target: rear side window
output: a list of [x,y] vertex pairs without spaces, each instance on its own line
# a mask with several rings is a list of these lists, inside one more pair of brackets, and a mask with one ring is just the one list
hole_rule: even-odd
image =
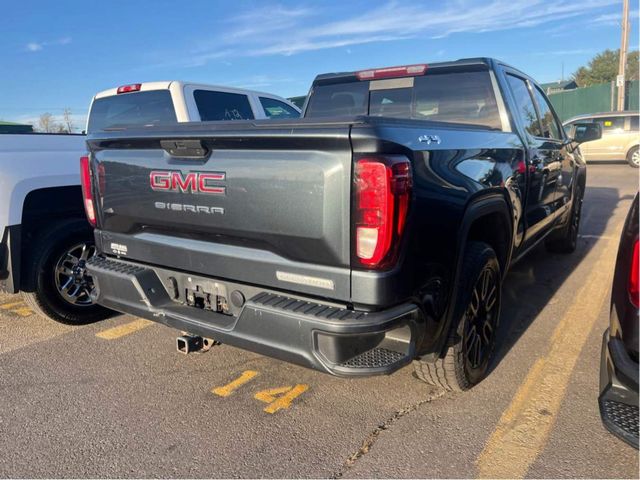
[[526,82],[523,79],[507,74],[507,79],[514,98],[519,116],[527,132],[536,137],[541,137],[542,135],[537,113]]
[[636,115],[637,116],[632,116],[630,119],[630,131],[637,132],[638,132],[640,125],[640,117]]
[[202,121],[242,120],[253,119],[254,116],[247,96],[242,94],[203,90],[194,90],[194,97],[197,108]]
[[598,118],[594,119],[595,122],[601,124],[603,132],[611,132],[617,130],[622,131],[624,128],[624,117],[620,116],[614,116],[612,117],[608,117]]
[[265,97],[259,97],[262,106],[267,117],[268,118],[299,118],[300,115],[298,111],[293,108],[285,103],[271,98]]
[[314,88],[307,110],[306,117],[364,115],[428,120],[442,122],[469,124],[498,129],[502,127],[496,100],[489,72],[483,71],[438,73],[434,70],[422,76],[413,77],[409,79],[358,81],[327,85],[319,85]]
[[538,88],[534,88],[534,92],[540,113],[543,132],[544,138],[562,139],[559,126],[556,121],[548,101]]
[[166,89],[122,94],[101,98],[94,100],[89,114],[88,131],[97,131],[112,127],[135,125],[149,125],[178,123],[176,117],[170,92]]

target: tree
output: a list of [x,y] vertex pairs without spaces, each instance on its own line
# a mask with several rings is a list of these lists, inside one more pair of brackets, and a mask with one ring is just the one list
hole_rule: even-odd
[[[619,55],[619,50],[610,50],[608,49],[594,56],[589,62],[587,66],[582,66],[573,74],[573,78],[579,87],[585,87],[597,84],[610,82],[615,80],[618,73]],[[639,77],[638,66],[639,51],[635,50],[628,53],[626,65],[626,80],[638,80]]]
[[40,115],[38,122],[38,131],[46,133],[52,133],[56,131],[57,127],[52,114],[47,112]]
[[70,108],[65,108],[63,114],[64,131],[66,131],[66,133],[72,133],[74,127],[72,119],[72,114]]

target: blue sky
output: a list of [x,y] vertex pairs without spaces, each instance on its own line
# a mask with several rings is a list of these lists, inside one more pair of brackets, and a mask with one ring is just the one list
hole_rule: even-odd
[[[81,128],[91,98],[96,92],[119,85],[144,81],[179,79],[257,89],[287,96],[304,95],[316,73],[438,61],[477,56],[493,56],[515,65],[541,82],[559,80],[563,70],[567,77],[599,51],[619,48],[622,0],[459,0],[447,1],[387,0],[298,1],[244,0],[54,1],[2,2],[0,46],[0,120],[31,121],[45,111],[59,116],[66,106],[72,110],[76,125]],[[638,4],[632,0],[630,48],[638,49]]]

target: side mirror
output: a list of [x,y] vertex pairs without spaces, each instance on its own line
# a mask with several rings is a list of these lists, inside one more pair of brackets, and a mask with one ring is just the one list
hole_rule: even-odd
[[579,144],[582,143],[597,140],[602,137],[602,126],[598,123],[574,123],[573,128],[572,136],[573,141]]

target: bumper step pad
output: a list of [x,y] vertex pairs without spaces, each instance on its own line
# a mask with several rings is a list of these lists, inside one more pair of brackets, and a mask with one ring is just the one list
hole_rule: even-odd
[[637,443],[639,435],[639,409],[637,405],[631,405],[611,400],[604,400],[602,403],[602,407],[603,415],[613,424],[635,438]]
[[356,369],[360,368],[364,369],[381,368],[387,367],[401,361],[405,358],[406,354],[393,351],[382,347],[378,347],[356,356],[341,364],[340,366],[346,368],[351,368]]

